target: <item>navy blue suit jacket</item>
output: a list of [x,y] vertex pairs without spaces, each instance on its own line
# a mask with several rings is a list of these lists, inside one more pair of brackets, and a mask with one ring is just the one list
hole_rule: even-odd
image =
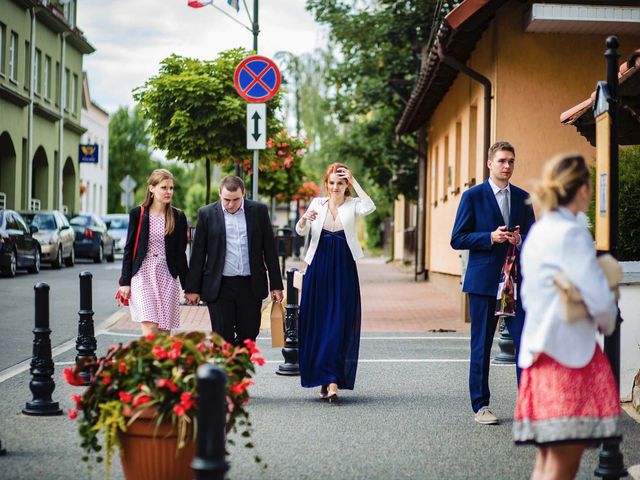
[[[469,250],[469,258],[462,291],[474,294],[496,296],[502,267],[504,263],[509,242],[492,244],[491,239],[491,232],[496,230],[500,226],[505,224],[497,201],[489,182],[485,181],[463,193],[456,216],[450,243],[453,248],[459,250]],[[529,193],[511,184],[510,189],[510,226],[520,226],[520,233],[523,243],[530,228],[535,221],[533,209],[528,203]],[[517,265],[518,275],[520,270],[518,261]]]

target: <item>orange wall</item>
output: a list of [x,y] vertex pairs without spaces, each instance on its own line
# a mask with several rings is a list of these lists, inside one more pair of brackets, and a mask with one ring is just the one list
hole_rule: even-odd
[[[493,87],[491,141],[508,140],[516,148],[516,168],[512,182],[528,190],[531,180],[539,176],[543,162],[559,152],[576,151],[593,160],[595,151],[574,127],[561,125],[559,119],[561,113],[587,98],[594,89],[597,81],[606,78],[604,56],[604,35],[543,34],[524,32],[524,17],[528,3],[512,1],[503,6],[478,43],[467,64],[490,79]],[[481,85],[460,73],[430,119],[428,134],[427,222],[426,263],[428,269],[434,272],[460,275],[460,254],[449,246],[450,236],[461,193],[468,188],[463,185],[473,176],[479,184],[483,178],[483,90]],[[621,61],[640,45],[639,37],[619,37],[621,47]],[[469,116],[478,115],[475,131]],[[449,166],[451,170],[452,186],[448,185]],[[460,193],[454,193],[458,177]]]

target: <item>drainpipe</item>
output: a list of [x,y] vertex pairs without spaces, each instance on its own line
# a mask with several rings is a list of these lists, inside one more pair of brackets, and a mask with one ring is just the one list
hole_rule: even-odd
[[428,271],[425,267],[425,263],[426,224],[426,171],[427,167],[426,148],[426,129],[424,125],[418,130],[417,149],[403,141],[399,135],[397,138],[398,144],[412,151],[418,157],[418,194],[417,213],[416,236],[414,281],[423,280],[428,280]]
[[27,196],[25,210],[31,210],[33,172],[33,126],[34,104],[34,89],[36,82],[34,73],[35,65],[35,42],[36,12],[35,7],[30,9],[31,22],[30,43],[30,77],[29,99],[28,122],[28,131],[27,172],[26,178],[27,178],[26,192]]
[[488,177],[488,169],[487,165],[491,134],[491,112],[492,90],[491,82],[489,79],[478,72],[473,70],[465,64],[445,53],[440,43],[438,46],[438,56],[443,63],[475,80],[483,85],[484,89],[484,158],[483,178],[485,181]]
[[[63,32],[61,35],[61,60],[60,77],[58,80],[58,85],[60,89],[59,97],[59,117],[58,140],[58,147],[59,169],[58,175],[59,183],[59,201],[58,208],[61,212],[64,201],[63,196],[63,174],[65,159],[63,150],[64,146],[64,109],[66,98],[65,72],[66,56],[66,38],[69,32]],[[69,205],[70,210],[73,209]]]

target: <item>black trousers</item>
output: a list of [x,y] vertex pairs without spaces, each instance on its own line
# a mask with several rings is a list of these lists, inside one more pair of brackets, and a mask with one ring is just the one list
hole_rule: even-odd
[[222,336],[227,342],[238,345],[242,345],[245,339],[255,340],[258,335],[260,327],[262,301],[255,298],[252,292],[250,276],[237,276],[231,277],[223,276],[219,295],[216,301],[208,303],[212,330]]

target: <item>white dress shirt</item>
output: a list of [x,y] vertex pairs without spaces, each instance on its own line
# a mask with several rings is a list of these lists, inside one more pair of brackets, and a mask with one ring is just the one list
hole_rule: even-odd
[[[582,221],[564,207],[544,215],[530,230],[522,249],[521,264],[523,281],[521,295],[526,315],[519,353],[518,364],[522,369],[532,365],[539,353],[545,353],[563,365],[572,368],[581,368],[588,364],[594,354],[598,329],[607,336],[614,331],[617,312],[616,301],[605,276],[597,261],[592,237]],[[564,308],[560,296],[553,283],[553,276],[562,271],[578,289],[591,316],[571,323],[566,322]]]
[[222,274],[224,276],[249,276],[250,274],[247,227],[244,208],[244,199],[241,206],[234,214],[222,207],[225,224],[226,234],[226,249],[225,262]]
[[[371,198],[367,196],[360,197],[347,197],[342,205],[337,209],[339,221],[345,233],[346,240],[354,260],[360,260],[364,255],[357,238],[356,225],[357,218],[367,215],[374,211],[376,207]],[[311,202],[308,208],[310,210],[315,210],[318,214],[316,220],[312,222],[306,221],[303,227],[301,218],[296,225],[296,232],[300,235],[306,235],[311,231],[311,239],[304,261],[310,266],[318,246],[322,230],[325,224],[326,217],[331,215],[328,206],[329,202],[327,197],[316,197]]]

